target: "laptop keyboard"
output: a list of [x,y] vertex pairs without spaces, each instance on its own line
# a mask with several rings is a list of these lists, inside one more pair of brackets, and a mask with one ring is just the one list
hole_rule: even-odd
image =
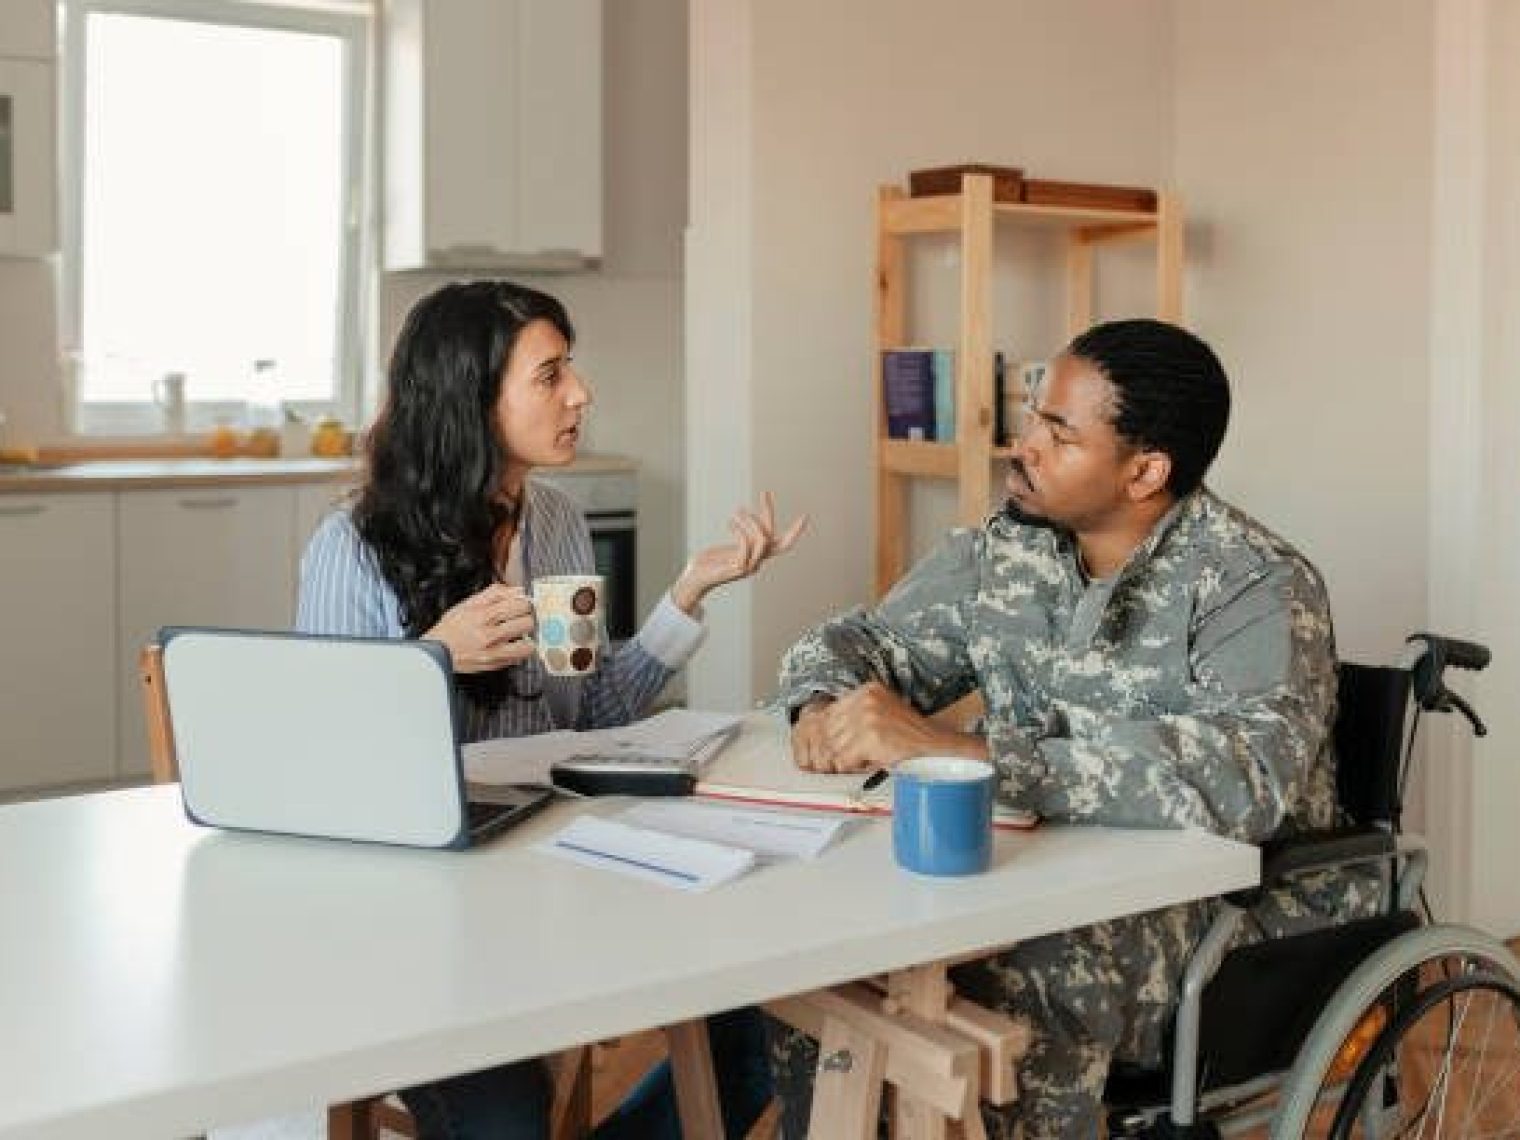
[[467,827],[472,831],[513,809],[508,805],[473,802],[468,802],[466,806],[466,817]]

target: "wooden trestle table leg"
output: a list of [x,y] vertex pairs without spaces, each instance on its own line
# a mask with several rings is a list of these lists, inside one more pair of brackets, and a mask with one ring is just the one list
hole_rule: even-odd
[[679,1114],[683,1135],[691,1137],[722,1137],[724,1131],[708,1034],[705,1019],[700,1018],[665,1027]]
[[1014,1100],[1013,1065],[1027,1046],[1027,1029],[1022,1024],[956,997],[945,973],[952,962],[940,962],[892,973],[882,982],[857,982],[766,1003],[767,1012],[821,1042],[809,1135],[817,1140],[873,1138],[883,1093],[887,1091],[895,1140],[986,1140],[978,1103],[984,1097],[999,1105]]

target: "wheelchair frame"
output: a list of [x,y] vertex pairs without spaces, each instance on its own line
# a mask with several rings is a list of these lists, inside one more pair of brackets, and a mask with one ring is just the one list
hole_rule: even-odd
[[[1386,1002],[1391,987],[1433,962],[1456,960],[1478,965],[1500,985],[1520,987],[1520,963],[1504,944],[1478,930],[1457,924],[1417,925],[1382,942],[1352,965],[1303,1037],[1290,1066],[1204,1091],[1199,1080],[1206,990],[1234,951],[1263,943],[1236,944],[1240,929],[1262,894],[1309,872],[1345,869],[1374,862],[1384,868],[1384,896],[1390,903],[1388,917],[1413,923],[1429,857],[1422,839],[1399,834],[1398,778],[1401,752],[1412,745],[1418,730],[1418,711],[1411,722],[1406,695],[1396,709],[1376,709],[1371,715],[1399,721],[1383,725],[1371,780],[1382,780],[1385,795],[1371,815],[1387,814],[1389,818],[1362,820],[1358,826],[1299,836],[1264,845],[1262,883],[1256,890],[1231,896],[1191,956],[1180,983],[1169,1070],[1170,1101],[1110,1106],[1111,1136],[1205,1138],[1234,1135],[1269,1124],[1273,1140],[1294,1140],[1305,1135],[1342,1046],[1374,1004]],[[1428,634],[1416,634],[1398,668],[1409,673],[1409,694],[1427,711],[1461,711],[1481,736],[1487,732],[1471,707],[1443,686],[1446,666],[1481,670],[1489,661],[1485,647]],[[1385,1027],[1339,1091],[1349,1088],[1392,1027]],[[1269,940],[1284,945],[1313,934],[1289,934]],[[1361,1087],[1380,1074],[1368,1072]],[[1343,671],[1342,698],[1348,693]]]

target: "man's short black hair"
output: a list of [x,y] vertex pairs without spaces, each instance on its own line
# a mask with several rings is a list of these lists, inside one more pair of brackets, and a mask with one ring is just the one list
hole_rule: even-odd
[[1227,376],[1215,353],[1197,336],[1175,325],[1152,319],[1131,319],[1096,325],[1074,339],[1066,350],[1069,355],[1083,359],[1103,372],[1114,388],[1116,403],[1114,425],[1121,438],[1144,449],[1162,451],[1172,459],[1168,488],[1178,498],[1198,487],[1221,445],[1229,418],[1230,396]]

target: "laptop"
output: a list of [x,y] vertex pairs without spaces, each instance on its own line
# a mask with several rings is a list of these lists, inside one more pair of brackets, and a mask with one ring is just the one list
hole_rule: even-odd
[[534,813],[553,797],[552,789],[525,785],[466,785],[457,740],[451,665],[446,649],[434,642],[348,638],[247,630],[171,627],[160,631],[165,689],[186,812],[193,822],[212,827],[435,848],[463,848],[493,836]]

